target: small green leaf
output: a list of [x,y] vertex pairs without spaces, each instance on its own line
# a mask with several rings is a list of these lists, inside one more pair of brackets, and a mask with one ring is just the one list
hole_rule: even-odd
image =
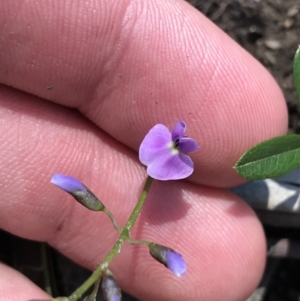
[[255,146],[249,150],[242,156],[234,167],[241,176],[247,179],[254,180],[277,177],[285,174],[295,169],[300,166],[300,135],[287,135],[274,138],[263,142]]
[[296,90],[297,98],[298,96],[298,100],[300,103],[300,46],[299,46],[294,57],[293,70],[294,81]]

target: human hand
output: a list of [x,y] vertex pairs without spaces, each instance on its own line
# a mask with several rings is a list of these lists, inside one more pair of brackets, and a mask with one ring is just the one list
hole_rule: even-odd
[[[164,123],[171,129],[179,119],[187,122],[187,134],[199,143],[201,150],[192,156],[195,163],[195,172],[189,181],[154,182],[132,236],[164,244],[182,254],[187,264],[187,274],[179,279],[150,258],[147,248],[126,246],[114,261],[111,267],[121,287],[141,300],[245,300],[257,285],[263,271],[265,259],[265,243],[261,225],[250,208],[224,188],[241,182],[233,167],[240,155],[251,146],[263,140],[287,132],[287,114],[284,99],[277,85],[264,68],[213,24],[188,4],[182,1],[87,1],[40,1],[2,0],[0,15],[0,99],[1,141],[0,145],[2,196],[0,202],[0,227],[14,234],[31,239],[45,241],[80,264],[92,269],[101,261],[115,240],[116,234],[106,216],[88,211],[49,183],[52,174],[57,172],[71,175],[83,181],[115,215],[120,225],[125,223],[137,199],[146,176],[144,167],[138,161],[137,150],[145,134],[155,123]],[[13,269],[0,264],[0,297],[4,300],[46,299],[47,295]]]

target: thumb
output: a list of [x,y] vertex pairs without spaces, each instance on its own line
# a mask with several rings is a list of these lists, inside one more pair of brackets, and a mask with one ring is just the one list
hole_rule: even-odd
[[163,123],[171,128],[177,120],[186,120],[189,125],[189,135],[197,140],[203,149],[194,155],[195,169],[193,180],[198,183],[213,186],[231,186],[237,184],[240,179],[232,168],[241,154],[247,149],[257,143],[273,136],[285,133],[287,126],[287,111],[281,91],[270,75],[260,64],[207,19],[183,0],[158,0],[148,1],[132,0],[113,1],[109,0],[93,1],[80,0],[48,1],[21,0],[9,1],[1,0],[0,25],[0,82],[64,105],[76,108],[111,136],[136,150],[148,129],[157,123]]

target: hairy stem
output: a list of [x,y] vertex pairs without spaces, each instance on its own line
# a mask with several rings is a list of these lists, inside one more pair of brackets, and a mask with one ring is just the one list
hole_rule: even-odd
[[148,177],[138,201],[133,210],[126,224],[122,229],[119,237],[109,253],[104,260],[84,283],[69,296],[69,301],[75,301],[79,299],[101,276],[103,272],[107,269],[110,263],[116,255],[120,252],[121,248],[125,241],[129,240],[130,232],[133,227],[144,204],[145,200],[153,179],[149,175]]

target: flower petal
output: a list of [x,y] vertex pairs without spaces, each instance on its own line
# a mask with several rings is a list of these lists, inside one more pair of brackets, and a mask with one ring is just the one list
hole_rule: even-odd
[[176,180],[185,178],[191,175],[194,169],[194,164],[192,160],[186,155],[181,153],[173,154],[171,150],[169,149],[161,152],[159,156],[155,157],[152,163],[148,165],[147,171],[148,175],[155,179],[160,180]]
[[55,185],[65,191],[71,193],[75,191],[85,191],[86,189],[84,185],[78,180],[75,178],[61,174],[54,174],[51,179],[51,183]]
[[185,132],[186,130],[186,126],[185,122],[181,121],[178,121],[175,126],[172,132],[172,141],[176,142],[175,141],[176,139],[180,139],[180,138],[184,137]]
[[199,150],[199,148],[200,148],[195,140],[191,138],[185,137],[184,137],[180,139],[179,148],[181,152],[186,153],[193,152]]
[[186,273],[186,264],[182,256],[178,253],[174,251],[170,250],[171,251],[166,251],[165,258],[166,256],[166,265],[176,276],[180,277]]
[[152,161],[156,159],[157,156],[163,151],[169,149],[168,144],[172,142],[171,134],[167,127],[162,124],[157,124],[151,129],[145,137],[140,146],[139,151],[139,158],[142,163],[148,166]]

